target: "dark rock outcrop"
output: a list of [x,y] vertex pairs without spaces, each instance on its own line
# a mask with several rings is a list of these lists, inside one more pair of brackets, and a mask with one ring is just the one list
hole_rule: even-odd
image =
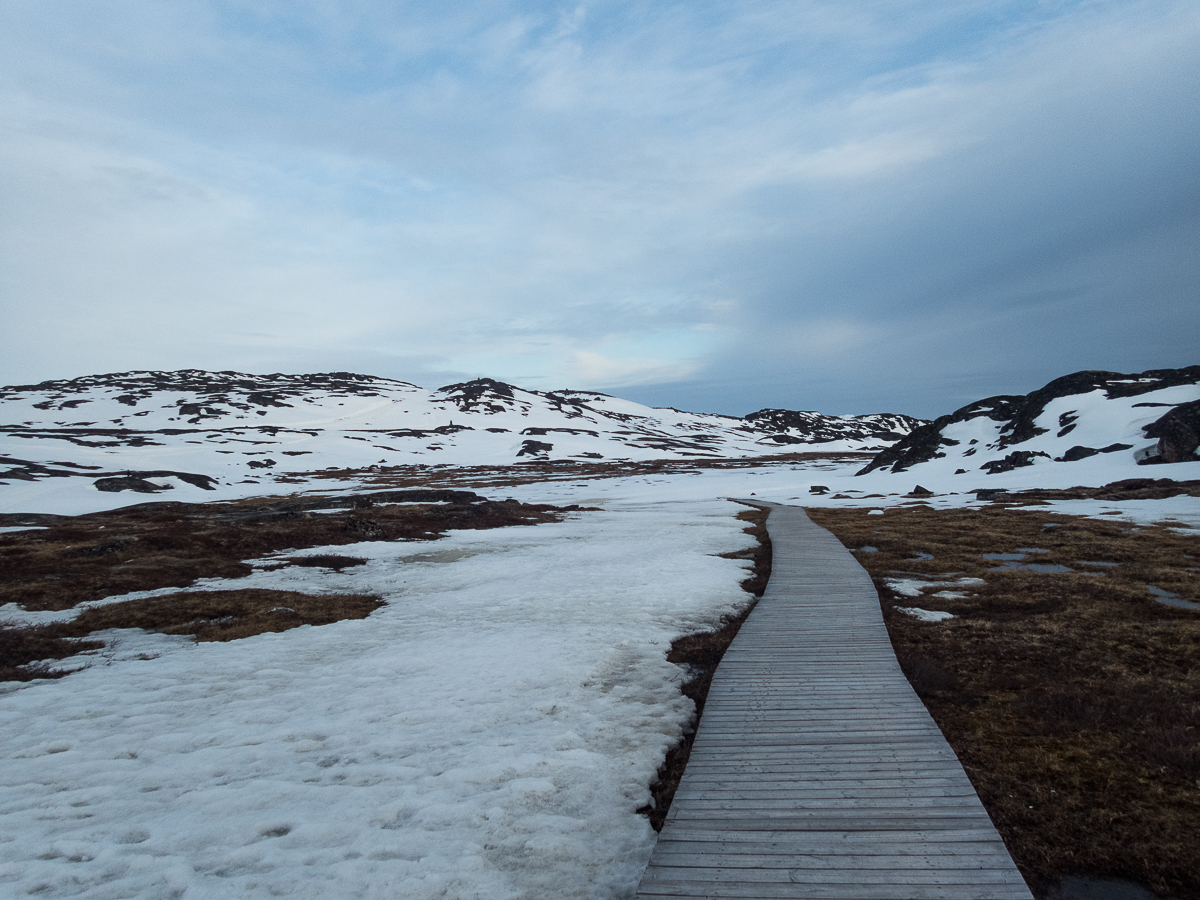
[[287,399],[302,397],[316,390],[363,396],[378,396],[379,384],[384,383],[413,387],[407,383],[344,372],[287,375],[283,374],[255,375],[230,371],[213,372],[189,369],[173,371],[133,371],[42,382],[34,385],[17,385],[0,388],[0,400],[27,392],[52,392],[52,398],[37,407],[45,409],[71,409],[90,401],[72,396],[102,389],[121,391],[113,398],[123,405],[132,407],[162,391],[176,391],[196,394],[203,398],[200,402],[178,404],[180,415],[194,422],[226,414],[231,409],[249,411],[257,407],[288,407]]
[[1078,461],[1098,454],[1115,452],[1132,449],[1133,445],[1119,443],[1115,443],[1106,447],[1097,449],[1080,445],[1073,446],[1064,453],[1062,457],[1057,458],[1056,461],[1065,462]]
[[890,443],[905,437],[915,428],[923,424],[924,420],[900,414],[882,413],[840,417],[815,412],[767,408],[745,415],[744,422],[753,430],[769,434],[765,439],[780,444],[826,442],[849,439],[869,439]]
[[1169,463],[1197,460],[1197,450],[1200,446],[1200,400],[1176,406],[1156,421],[1143,429],[1147,438],[1158,438],[1157,456],[1149,458],[1146,462],[1157,461]]
[[532,440],[527,440],[522,442],[521,448],[516,454],[518,457],[527,456],[542,458],[553,449],[553,444],[549,443]]
[[154,471],[130,471],[118,476],[110,476],[97,479],[94,484],[97,490],[108,492],[118,492],[130,490],[140,493],[152,493],[172,489],[172,485],[157,485],[148,480],[152,478],[174,477],[204,490],[215,490],[216,479],[209,476],[191,473],[185,473],[166,470],[156,470]]
[[1050,459],[1049,454],[1039,451],[1013,451],[1000,460],[989,461],[980,467],[989,474],[995,474],[1033,465],[1035,458],[1040,457]]
[[94,483],[95,489],[105,492],[120,492],[128,490],[140,493],[155,493],[173,488],[173,485],[165,485],[155,484],[143,478],[128,476],[130,477],[113,477],[97,479]]
[[[1020,443],[1047,432],[1035,424],[1051,401],[1059,398],[1102,390],[1109,399],[1136,396],[1174,386],[1200,383],[1200,365],[1177,369],[1152,370],[1132,375],[1102,371],[1081,371],[1053,380],[1040,389],[1027,395],[1001,395],[977,401],[915,429],[911,433],[877,455],[858,475],[882,468],[898,472],[941,455],[943,447],[954,446],[957,442],[942,435],[947,426],[985,416],[1001,424],[998,450]],[[1178,453],[1177,447],[1187,447],[1187,431],[1196,431],[1188,414],[1181,414],[1179,423],[1163,426],[1171,432],[1171,453]],[[1060,415],[1058,436],[1063,436],[1073,430],[1077,415],[1072,411]],[[995,467],[990,471],[1003,471],[1029,463],[1022,457],[1013,459],[1009,468]],[[983,466],[986,470],[995,464],[1007,465],[1003,459]],[[1158,422],[1169,418],[1170,412]]]
[[488,378],[481,378],[468,382],[452,384],[439,388],[437,392],[446,394],[446,399],[454,403],[464,412],[480,412],[488,414],[502,413],[510,410],[515,399],[514,386]]

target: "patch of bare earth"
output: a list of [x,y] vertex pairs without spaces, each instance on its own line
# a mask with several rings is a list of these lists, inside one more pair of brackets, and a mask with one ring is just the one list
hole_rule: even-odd
[[[770,576],[771,558],[771,543],[766,528],[767,510],[757,508],[740,512],[736,518],[749,524],[743,531],[755,537],[757,544],[747,550],[721,555],[725,558],[750,560],[754,564],[750,575],[740,585],[753,598],[738,615],[728,618],[719,629],[684,636],[672,642],[667,658],[671,662],[688,666],[692,674],[682,686],[682,692],[696,703],[696,722],[701,716],[714,673],[724,654],[765,588]],[[675,793],[689,758],[695,735],[694,727],[668,754],[651,787],[653,804],[638,811],[648,816],[654,831],[661,831]]]
[[[415,490],[329,497],[269,498],[199,504],[160,502],[80,516],[2,515],[0,524],[40,524],[40,530],[0,534],[0,605],[14,603],[26,610],[68,610],[82,603],[144,590],[191,587],[199,578],[240,578],[254,571],[246,561],[275,553],[372,541],[432,540],[457,529],[479,529],[557,521],[567,509],[508,501],[495,502],[466,491]],[[70,622],[38,627],[0,627],[0,681],[61,676],[49,662],[102,646],[83,637],[103,629],[133,627],[196,636],[197,640],[227,640],[260,633],[365,616],[382,602],[372,595],[307,595],[286,591],[236,590],[193,592],[111,603],[87,609]],[[300,565],[340,570],[363,563],[361,558],[335,554],[282,557],[275,566]]]
[[[1200,538],[1159,526],[1136,527],[1121,523],[1005,507],[944,510],[912,505],[871,516],[865,510],[809,509],[810,518],[839,537],[856,554],[879,588],[885,620],[902,667],[958,755],[1019,867],[1039,897],[1068,875],[1129,879],[1171,900],[1200,897],[1200,679],[1200,613],[1156,602],[1149,585],[1197,601]],[[920,598],[899,596],[884,579],[915,577],[937,582],[979,577],[984,586],[931,585]],[[1069,573],[1011,569],[982,553],[1023,553],[1026,562],[1067,566]],[[897,611],[900,606],[951,612],[956,618],[932,624]],[[965,596],[931,596],[944,590]]]

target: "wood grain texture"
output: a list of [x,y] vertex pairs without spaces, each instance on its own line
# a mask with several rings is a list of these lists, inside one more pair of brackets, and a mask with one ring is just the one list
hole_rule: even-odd
[[854,898],[858,900],[1033,900],[954,754],[900,670],[883,622],[878,597],[868,574],[832,534],[812,523],[801,508],[772,505],[767,525],[773,547],[772,575],[762,598],[746,620],[715,673],[689,761],[637,894],[638,898]]

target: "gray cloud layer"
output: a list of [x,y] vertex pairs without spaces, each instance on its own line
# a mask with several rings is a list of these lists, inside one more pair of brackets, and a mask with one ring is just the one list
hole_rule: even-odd
[[1194,363],[1200,292],[1200,12],[1193,3],[1129,2],[582,4],[475,2],[450,6],[375,2],[126,2],[64,5],[13,1],[0,14],[0,304],[0,380],[8,383],[132,368],[353,369],[431,384],[483,374],[537,387],[591,387],[662,405],[738,413],[764,406],[935,414],[985,394],[1026,391],[1073,368],[1136,369]]

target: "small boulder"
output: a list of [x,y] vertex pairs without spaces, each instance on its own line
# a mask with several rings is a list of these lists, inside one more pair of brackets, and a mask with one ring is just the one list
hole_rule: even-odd
[[161,491],[173,489],[174,485],[166,484],[155,484],[143,478],[132,476],[125,477],[110,477],[97,479],[93,484],[96,489],[105,492],[118,492],[129,490],[140,493],[156,493]]
[[1047,453],[1040,451],[1031,451],[1021,450],[1012,452],[1000,460],[992,460],[979,467],[991,474],[996,474],[1009,471],[1018,468],[1034,465],[1036,458],[1051,458]]
[[1001,489],[984,489],[975,491],[976,501],[992,501],[997,499],[1001,499],[1004,495],[1008,493],[1007,489]]
[[810,494],[822,495],[827,493],[831,490],[829,487],[821,485],[812,485],[809,489]]

